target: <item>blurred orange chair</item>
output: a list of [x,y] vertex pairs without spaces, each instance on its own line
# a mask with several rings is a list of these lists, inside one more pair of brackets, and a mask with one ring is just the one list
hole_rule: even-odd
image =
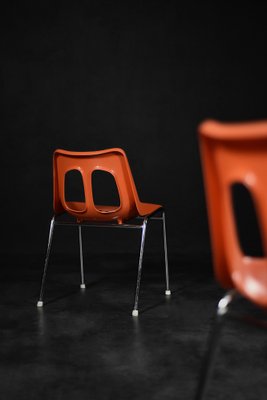
[[[53,190],[54,215],[51,221],[49,236],[39,300],[37,306],[42,308],[43,302],[44,288],[54,229],[55,225],[72,225],[78,226],[80,254],[81,276],[81,288],[85,289],[83,262],[82,235],[82,227],[107,227],[137,229],[142,230],[138,269],[137,282],[134,305],[132,316],[138,316],[138,303],[144,247],[146,234],[146,229],[148,220],[162,220],[165,260],[166,286],[165,294],[170,296],[169,282],[165,214],[162,205],[140,202],[131,171],[125,152],[119,148],[105,149],[107,150],[88,152],[76,152],[57,149],[54,153],[53,162]],[[108,205],[95,205],[94,200],[92,178],[93,171],[104,171],[112,175],[116,184],[120,200],[120,204],[116,206]],[[68,201],[66,198],[66,191],[65,184],[67,172],[75,170],[81,174],[84,193],[84,201]],[[65,221],[58,217],[64,213],[70,215],[75,218],[73,222]],[[156,212],[160,212],[160,216],[155,216]],[[129,220],[138,219],[134,223]],[[142,224],[137,222],[142,218]]]
[[[267,169],[267,121],[262,121],[242,123],[222,123],[212,120],[208,120],[199,125],[199,134],[200,148],[209,222],[215,275],[221,286],[231,290],[218,302],[217,318],[200,378],[196,396],[197,400],[203,399],[214,359],[222,322],[228,311],[230,302],[237,294],[242,296],[263,309],[267,310]],[[253,201],[258,222],[264,255],[255,257],[244,253],[240,240],[231,191],[235,184],[240,184],[247,189]]]

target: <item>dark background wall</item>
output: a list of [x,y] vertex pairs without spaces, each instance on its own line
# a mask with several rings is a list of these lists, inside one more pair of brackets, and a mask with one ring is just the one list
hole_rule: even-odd
[[[167,207],[169,251],[193,255],[208,254],[210,250],[197,138],[197,126],[204,118],[217,118],[225,121],[267,118],[266,99],[266,32],[266,4],[253,2],[240,6],[224,2],[198,2],[154,1],[118,2],[114,1],[38,2],[8,2],[2,11],[1,20],[2,107],[1,132],[1,219],[4,237],[1,241],[1,252],[26,253],[39,253],[45,250],[49,220],[52,214],[52,153],[57,147],[72,150],[94,150],[112,147],[121,147],[127,152],[141,200],[162,203]],[[88,235],[89,246],[96,250],[131,251],[132,236],[127,234],[126,242],[113,245],[121,236],[97,233],[95,238],[92,230]],[[68,232],[64,237],[58,235],[57,249],[72,251],[71,242],[72,234]],[[148,243],[151,249],[159,245],[159,238],[156,234]]]

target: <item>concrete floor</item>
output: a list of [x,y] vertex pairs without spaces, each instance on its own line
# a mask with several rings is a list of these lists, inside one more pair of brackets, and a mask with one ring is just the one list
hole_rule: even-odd
[[[53,256],[50,264],[45,297],[46,304],[43,309],[36,309],[42,268],[42,256],[2,257],[0,288],[0,362],[1,400],[25,399],[74,400],[79,399],[106,400],[185,400],[193,399],[210,329],[213,323],[216,304],[223,292],[214,281],[208,260],[195,260],[174,255],[170,257],[171,299],[164,296],[164,273],[162,260],[150,255],[145,257],[140,299],[140,314],[137,319],[131,316],[135,286],[137,255],[101,255],[85,256],[87,290],[81,291],[79,287],[79,265],[77,257]],[[267,343],[265,339],[266,332],[240,323],[229,322],[225,327],[218,356],[208,389],[207,399],[267,399]]]

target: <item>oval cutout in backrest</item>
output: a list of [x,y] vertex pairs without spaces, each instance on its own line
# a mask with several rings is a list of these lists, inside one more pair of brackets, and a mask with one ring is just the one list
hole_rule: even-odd
[[110,173],[106,171],[102,170],[95,170],[92,174],[92,188],[94,204],[97,205],[101,205],[110,206],[118,208],[120,205],[120,199],[116,182],[114,176]]
[[253,198],[250,192],[242,183],[236,183],[231,186],[231,193],[234,215],[236,226],[237,233],[239,240],[240,247],[245,255],[255,257],[264,257],[264,253],[261,234]]
[[79,170],[74,169],[69,171],[65,174],[65,201],[70,202],[85,202],[84,186],[83,183],[82,176]]

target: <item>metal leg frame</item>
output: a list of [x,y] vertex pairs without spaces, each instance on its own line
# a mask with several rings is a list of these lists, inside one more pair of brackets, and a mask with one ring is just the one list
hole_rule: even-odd
[[147,222],[147,218],[145,218],[142,225],[142,231],[141,242],[139,258],[138,270],[137,279],[136,292],[135,297],[134,308],[132,312],[132,316],[138,316],[138,305],[140,286],[141,279],[142,267],[143,257],[145,241],[146,232]]
[[[134,308],[132,312],[132,316],[138,316],[138,305],[140,288],[142,269],[143,258],[145,242],[147,224],[149,218],[144,218],[142,225],[129,225],[131,224],[117,225],[113,224],[105,225],[105,227],[127,228],[138,229],[142,229],[141,244],[140,249],[138,269],[136,290],[135,297]],[[55,217],[53,217],[50,224],[50,229],[49,233],[48,244],[43,274],[40,293],[39,300],[37,303],[37,307],[43,307],[43,302],[44,288],[46,279],[47,271],[51,249],[54,228],[55,224],[60,225],[66,225],[73,226],[77,225],[73,223],[65,223],[59,221],[55,222]],[[171,292],[169,286],[168,256],[167,253],[166,225],[165,220],[165,211],[162,212],[162,217],[150,217],[149,219],[162,220],[163,228],[164,251],[165,261],[166,287],[165,294],[170,296]],[[80,261],[81,275],[81,282],[80,286],[82,289],[86,288],[84,277],[83,249],[82,238],[82,226],[78,224],[79,242]],[[86,226],[97,227],[99,225],[91,224]]]
[[234,297],[236,293],[235,291],[230,291],[219,301],[217,309],[216,318],[215,324],[209,340],[208,350],[207,351],[202,367],[199,381],[195,398],[195,400],[203,400],[207,390],[207,386],[211,375],[215,359],[218,348],[218,345],[223,325],[224,319],[228,311],[228,307]]
[[44,269],[42,278],[41,287],[40,293],[39,300],[37,303],[37,307],[43,307],[43,302],[44,288],[47,272],[48,265],[49,259],[50,254],[51,250],[53,235],[55,223],[55,218],[53,217],[50,223],[50,227],[49,234],[48,243],[45,261]]
[[80,287],[81,289],[85,289],[86,287],[84,279],[84,273],[83,258],[83,254],[82,237],[82,232],[80,224],[78,227],[79,235],[79,244],[80,258],[81,276],[81,282]]

